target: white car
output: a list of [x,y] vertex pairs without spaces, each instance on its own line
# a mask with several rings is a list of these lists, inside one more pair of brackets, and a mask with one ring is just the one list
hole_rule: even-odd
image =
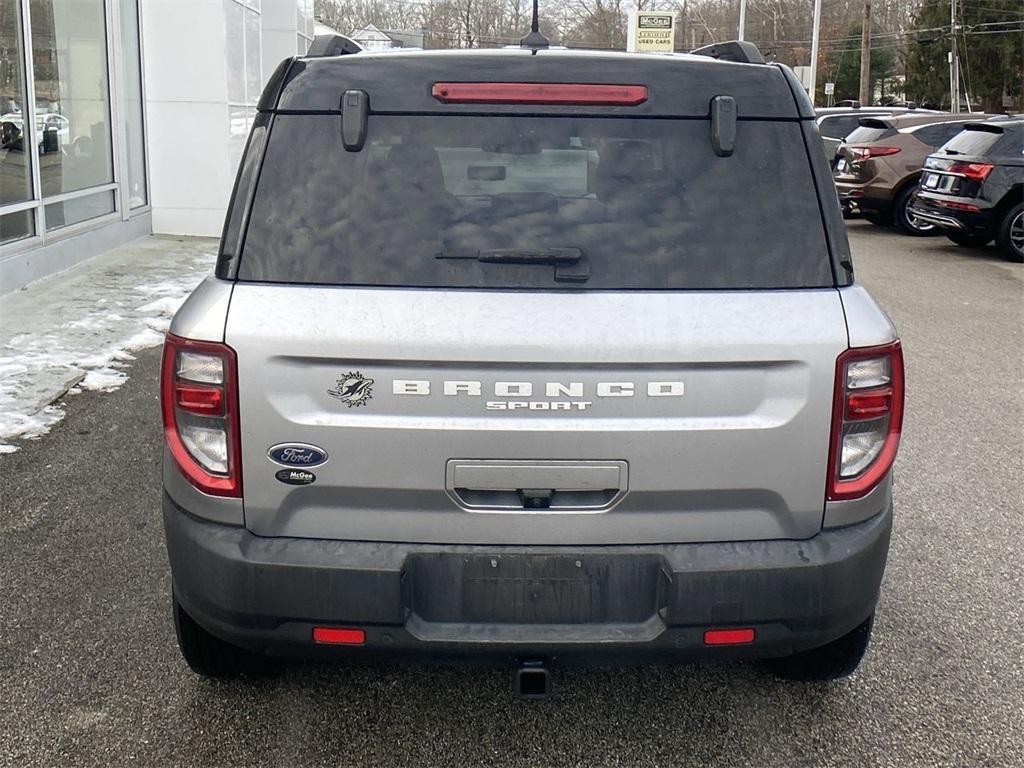
[[[36,126],[36,143],[42,145],[45,130],[56,130],[58,134],[60,147],[65,147],[69,144],[71,137],[70,124],[68,119],[62,115],[53,113],[36,114],[35,120]],[[0,116],[0,123],[11,123],[23,131],[23,115],[19,113],[8,113]]]

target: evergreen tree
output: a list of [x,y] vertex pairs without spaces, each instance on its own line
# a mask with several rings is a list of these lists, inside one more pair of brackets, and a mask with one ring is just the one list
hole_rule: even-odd
[[[1024,72],[1024,10],[1018,0],[959,0],[961,29],[957,32],[961,66],[972,108],[995,112],[1004,111],[1004,94],[1019,108],[1021,103]],[[950,0],[924,0],[914,20],[914,27],[923,30],[909,47],[907,65],[907,97],[922,103],[933,103],[948,107],[950,103],[948,54],[949,50]]]

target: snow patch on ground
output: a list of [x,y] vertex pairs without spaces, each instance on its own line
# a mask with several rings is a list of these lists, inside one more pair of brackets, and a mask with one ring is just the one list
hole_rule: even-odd
[[215,261],[216,242],[204,239],[175,240],[151,237],[104,254],[62,273],[37,282],[0,299],[0,455],[18,450],[9,440],[41,437],[64,417],[64,411],[57,402],[65,393],[74,394],[85,390],[112,391],[127,381],[126,369],[136,350],[159,345],[174,313],[197,284],[209,273]]

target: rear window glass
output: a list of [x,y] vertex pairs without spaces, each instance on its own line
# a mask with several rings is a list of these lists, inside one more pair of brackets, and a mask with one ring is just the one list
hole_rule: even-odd
[[842,116],[828,117],[823,119],[820,125],[820,134],[828,138],[842,139],[858,127],[860,117],[857,115],[844,115]]
[[873,142],[896,133],[894,129],[883,127],[878,127],[870,126],[859,126],[848,135],[845,140],[847,144],[868,143]]
[[943,146],[943,151],[950,151],[950,153],[979,156],[987,154],[1002,137],[1004,133],[981,130],[976,130],[968,128],[959,133]]
[[723,158],[712,153],[708,121],[661,119],[630,120],[586,117],[370,116],[367,142],[358,153],[343,149],[339,116],[282,114],[275,116],[237,275],[247,281],[374,286],[558,289],[672,289],[825,287],[833,284],[821,215],[799,125],[794,122],[740,121],[734,155]]

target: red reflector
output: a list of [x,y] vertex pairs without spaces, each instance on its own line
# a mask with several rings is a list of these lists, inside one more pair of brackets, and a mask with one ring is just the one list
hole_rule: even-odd
[[755,632],[753,628],[742,628],[738,629],[727,629],[707,630],[704,634],[704,643],[707,645],[729,645],[744,644],[753,642],[755,636]]
[[846,419],[861,420],[881,417],[888,413],[892,404],[892,391],[889,387],[881,389],[875,389],[862,392],[853,392],[847,395]]
[[537,83],[500,83],[474,82],[452,83],[437,82],[432,86],[432,96],[443,103],[544,104],[590,105],[601,106],[635,106],[647,101],[648,91],[647,86],[637,85]]
[[220,387],[177,383],[175,387],[175,398],[177,407],[183,410],[200,415],[220,415],[223,411],[223,394]]
[[976,206],[972,204],[941,200],[936,200],[935,203],[940,206],[950,209],[971,212],[979,212],[980,209]]
[[330,644],[353,645],[361,645],[365,643],[365,630],[348,628],[314,627],[313,632],[313,639],[315,643]]

